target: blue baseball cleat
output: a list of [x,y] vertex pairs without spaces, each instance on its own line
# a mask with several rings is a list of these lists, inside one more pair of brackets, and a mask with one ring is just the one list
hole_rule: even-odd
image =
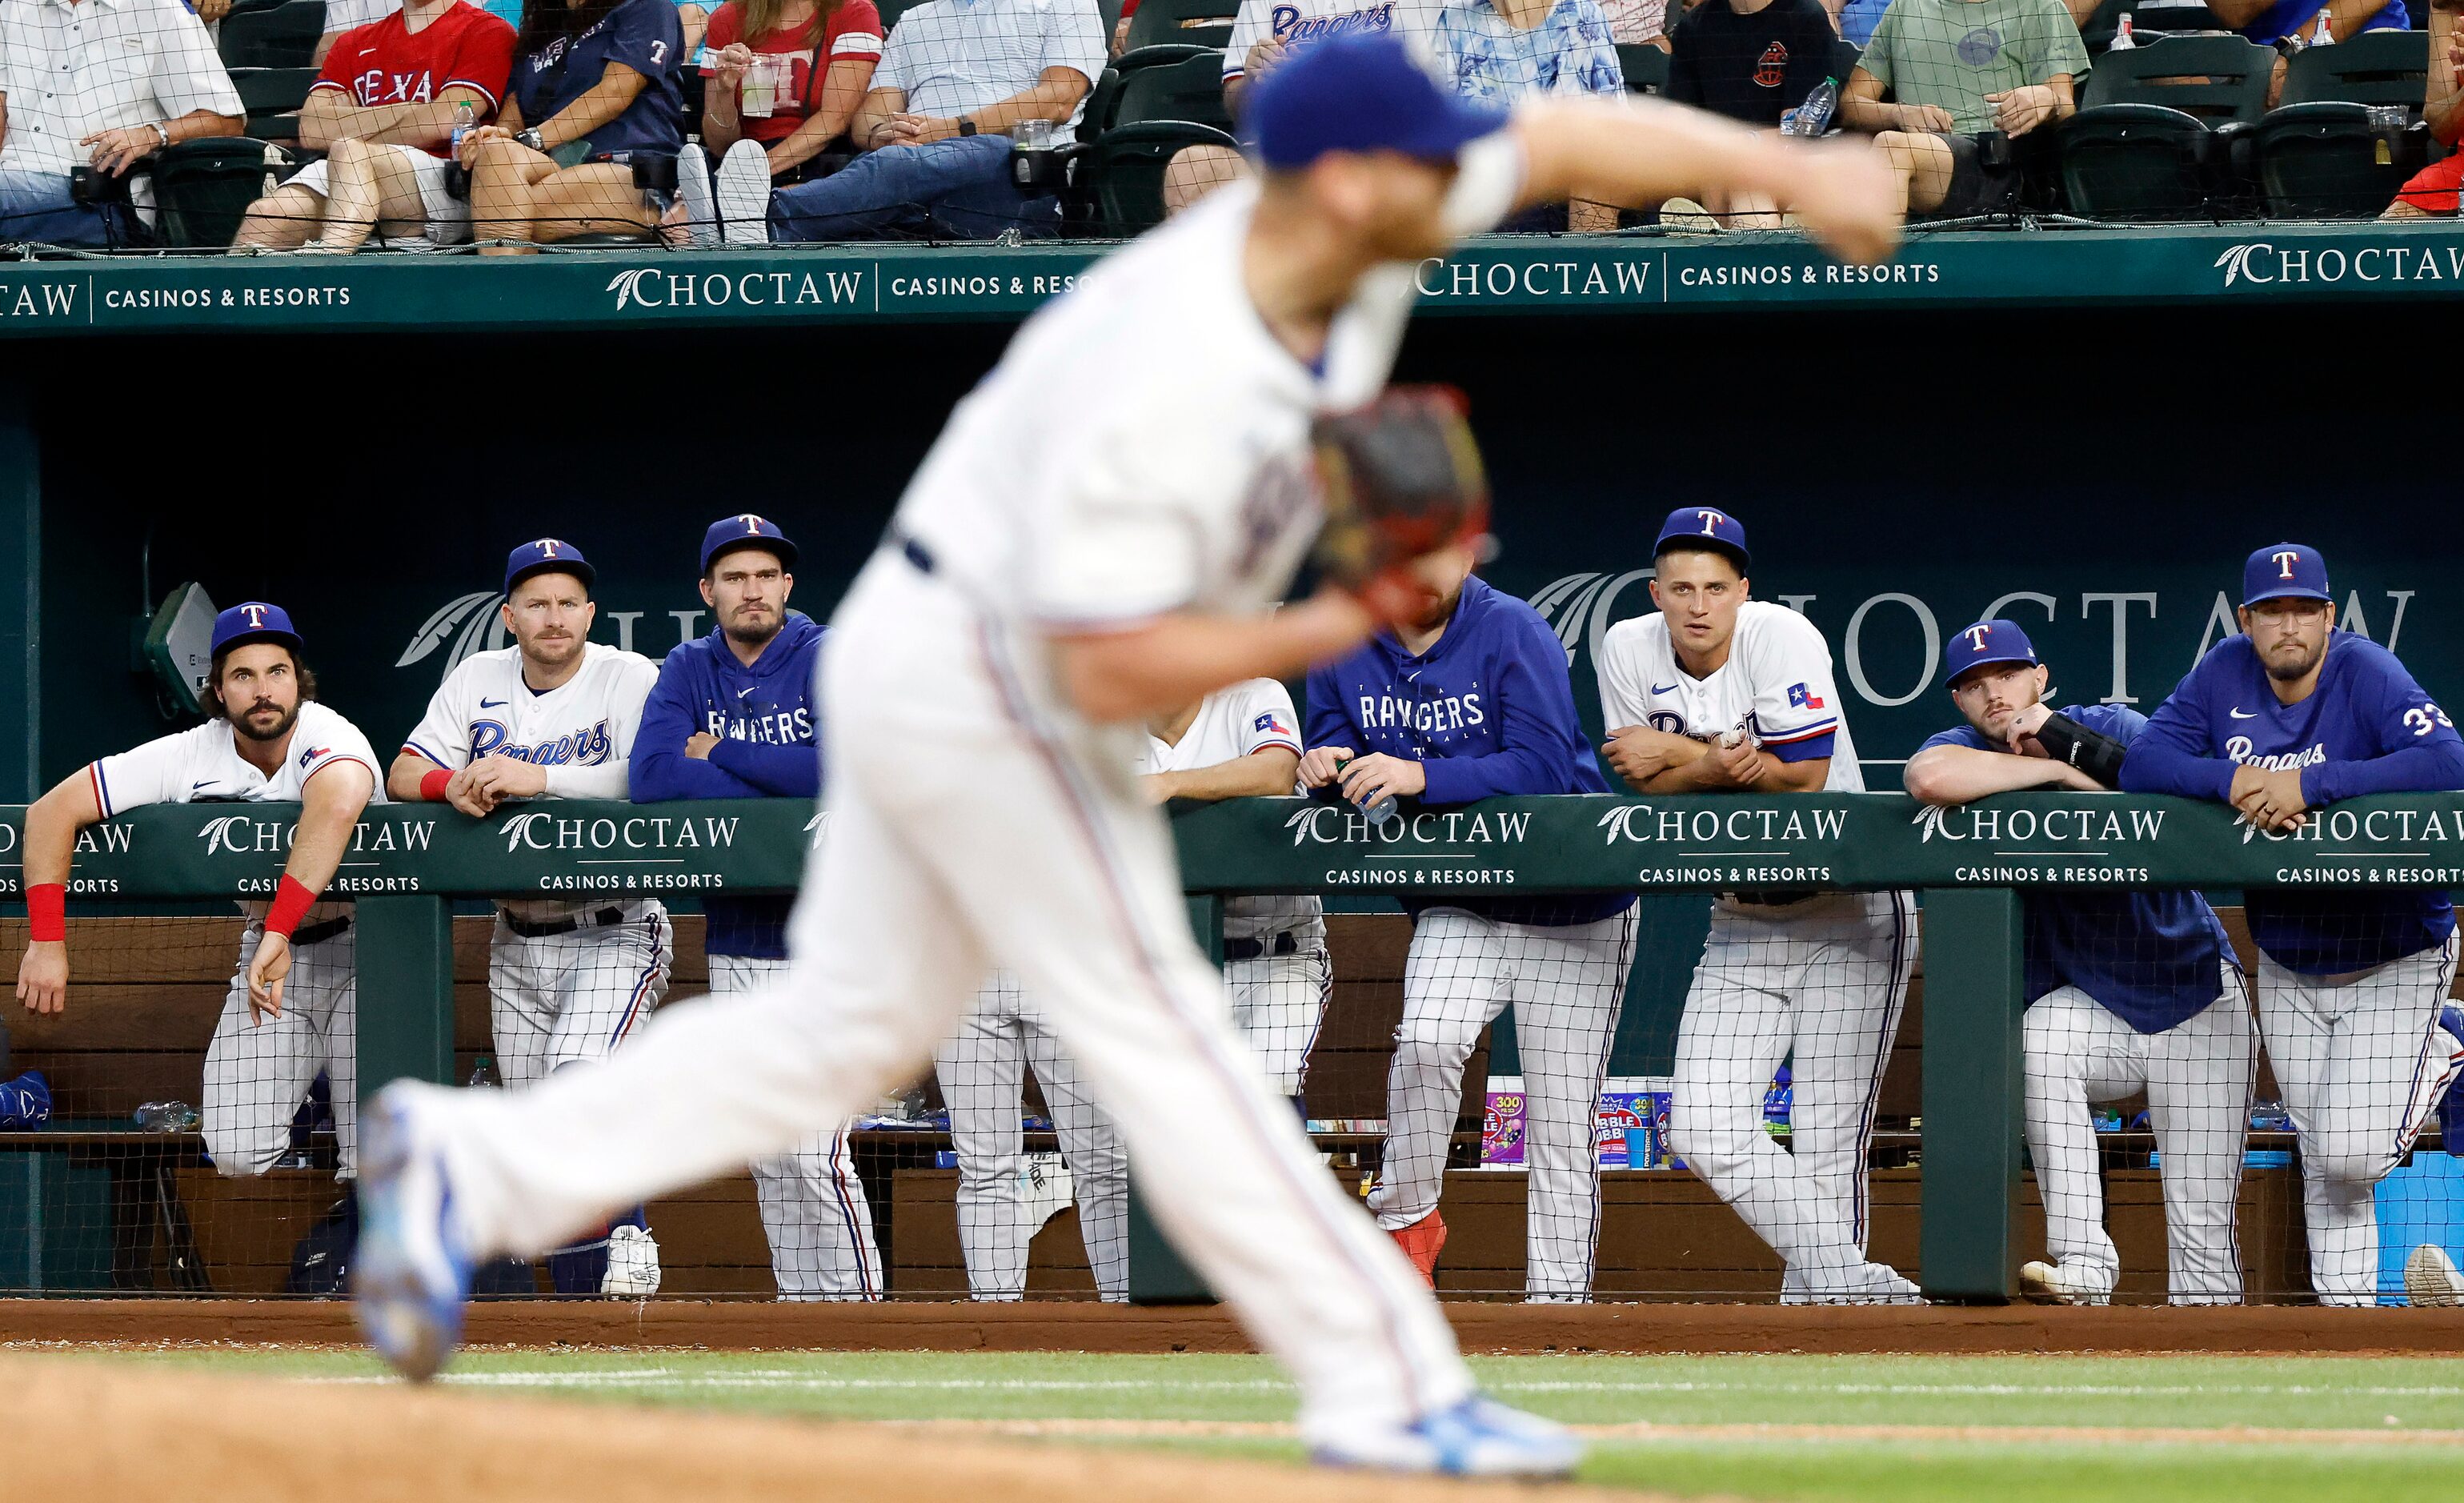
[[1321,1440],[1312,1447],[1312,1460],[1321,1465],[1389,1471],[1471,1477],[1561,1478],[1571,1474],[1586,1453],[1583,1443],[1557,1424],[1476,1395],[1408,1425],[1377,1428],[1333,1440]]
[[[2464,1072],[2459,1072],[2440,1103],[2439,1112],[2443,1146],[2450,1157],[2464,1158]],[[2451,1047],[2451,1056],[2464,1056],[2464,1007],[2451,1002],[2442,1004],[2439,1014],[2439,1027],[2454,1040]]]
[[459,1341],[473,1267],[451,1227],[451,1192],[439,1154],[422,1141],[402,1085],[380,1092],[362,1117],[359,1183],[361,1232],[351,1272],[356,1319],[368,1341],[392,1367],[414,1381],[428,1381],[441,1369]]

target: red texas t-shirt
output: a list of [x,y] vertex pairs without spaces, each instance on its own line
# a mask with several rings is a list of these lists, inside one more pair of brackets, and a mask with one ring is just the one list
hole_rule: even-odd
[[[741,136],[767,145],[787,138],[805,121],[808,105],[818,107],[822,82],[811,77],[814,50],[805,28],[780,28],[747,42],[756,53],[793,55],[792,83],[776,102],[773,114],[766,118],[741,118]],[[841,60],[877,60],[882,53],[884,31],[873,0],[843,0],[826,17],[821,54],[825,67]],[[711,17],[704,39],[705,56],[741,40],[742,7],[729,0]],[[703,76],[714,77],[716,70],[705,64]]]
[[[479,117],[483,122],[497,112],[512,67],[517,32],[504,20],[463,0],[457,2],[415,34],[408,32],[402,10],[378,22],[347,32],[337,40],[312,90],[340,90],[358,107],[427,103],[457,84],[476,91],[485,98]],[[451,147],[443,144],[427,148],[433,156],[448,157]]]

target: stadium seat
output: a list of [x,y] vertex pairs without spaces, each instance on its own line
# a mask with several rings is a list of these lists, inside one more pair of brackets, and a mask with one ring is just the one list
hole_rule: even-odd
[[2254,123],[2264,114],[2271,73],[2277,56],[2275,51],[2230,35],[2168,35],[2105,58],[2091,71],[2081,102],[2081,116],[2099,107],[2119,104],[2161,105],[2189,115],[2212,126],[2233,122]]
[[1143,0],[1132,21],[1124,50],[1125,55],[1147,46],[1168,43],[1185,43],[1220,49],[1228,44],[1232,23],[1238,8],[1234,0]]
[[325,0],[240,0],[220,23],[216,48],[228,68],[294,68],[309,66],[325,19]]
[[164,149],[153,157],[152,181],[158,214],[155,235],[159,243],[171,248],[221,249],[230,247],[248,207],[269,188],[268,145],[265,141],[244,137],[217,137],[185,141]]
[[[1221,93],[1221,53],[1217,49],[1193,49],[1193,55],[1154,65],[1121,68],[1121,88],[1114,102],[1110,126],[1158,121],[1180,121],[1208,125],[1229,133],[1234,126]],[[1138,55],[1125,55],[1124,63]]]
[[317,77],[318,69],[306,66],[275,68],[231,68],[230,76],[242,99],[250,133],[261,139],[292,139],[297,137],[297,114],[303,105]]
[[1175,153],[1190,145],[1212,144],[1237,150],[1237,143],[1228,132],[1209,125],[1178,121],[1146,121],[1120,124],[1106,132],[1075,166],[1075,180],[1091,200],[1092,231],[1101,234],[1127,235],[1161,222],[1164,216],[1163,185],[1165,170]]
[[2142,44],[2172,34],[2233,31],[2201,0],[2102,0],[2079,30],[2092,58],[2100,58],[2108,48],[2119,28],[2120,17],[2126,13],[2131,16],[2135,40]]
[[2403,105],[2417,117],[2423,108],[2429,61],[2429,38],[2423,31],[2383,30],[2364,33],[2334,46],[2304,49],[2289,61],[2278,103],[2285,106],[2325,101],[2339,101],[2365,105]]
[[1121,96],[1131,76],[1151,68],[1170,68],[1201,57],[1215,60],[1218,105],[1221,109],[1221,50],[1176,42],[1128,51],[1104,71],[1091,89],[1081,115],[1076,140],[1089,145],[1116,122]]
[[2286,105],[2269,113],[2248,135],[2246,148],[2270,216],[2295,218],[2371,218],[2384,211],[2405,182],[2428,162],[2429,127],[2415,121],[2390,138],[2372,128],[2365,103],[2341,101],[2315,101]]
[[2087,218],[2115,221],[2139,221],[2210,217],[2228,196],[2219,190],[2219,137],[2207,124],[2189,113],[2159,104],[2116,102],[2079,111],[2059,127],[2062,184],[2071,211]]
[[881,20],[885,34],[896,25],[899,18],[925,0],[876,0],[876,9]]
[[1646,44],[1619,44],[1616,48],[1626,90],[1639,94],[1658,95],[1664,93],[1669,71],[1669,55],[1657,46]]
[[686,133],[699,134],[705,108],[708,80],[698,67],[689,64],[679,71],[681,104]]

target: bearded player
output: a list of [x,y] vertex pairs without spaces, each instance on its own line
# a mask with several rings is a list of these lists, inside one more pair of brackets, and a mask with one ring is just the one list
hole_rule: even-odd
[[[1670,1111],[1670,1147],[1784,1259],[1783,1303],[1916,1303],[1921,1292],[1893,1268],[1867,1260],[1867,1153],[1881,1079],[1913,964],[1914,936],[1907,895],[1758,888],[1720,892],[1680,1025]],[[1750,599],[1745,526],[1718,508],[1683,507],[1668,515],[1656,542],[1651,596],[1660,612],[1617,624],[1604,637],[1597,663],[1610,766],[1639,793],[1863,792],[1862,777],[1820,632],[1797,610]],[[1792,1149],[1782,1150],[1763,1128],[1766,1090],[1784,1060],[1793,1070]]]
[[[2161,1160],[2170,1300],[2176,1304],[2239,1303],[2244,1290],[2233,1225],[2257,1048],[2240,969],[2214,912],[2196,890],[2105,888],[2023,894],[2026,1014],[2023,1028],[2026,1138],[2044,1204],[2051,1262],[2028,1261],[2019,1271],[2023,1294],[2044,1302],[2105,1305],[2116,1286],[2121,1259],[2104,1227],[2104,1200],[2091,1105],[2145,1093]],[[2101,792],[2117,785],[2126,748],[2146,726],[2145,717],[2121,704],[2046,705],[2050,674],[2017,623],[1994,618],[1953,633],[1947,653],[1946,686],[1966,724],[1932,736],[1904,767],[1906,791],[1927,806],[1960,805],[1995,793],[2039,787]]]
[[[2244,907],[2259,956],[2256,999],[2260,1032],[2299,1142],[2313,1289],[2323,1305],[2374,1304],[2380,1276],[2375,1186],[2402,1159],[2464,1064],[2464,1039],[2443,1025],[2458,955],[2454,913],[2443,888],[2336,890],[2249,890]],[[2337,627],[2324,559],[2309,546],[2289,542],[2259,549],[2246,560],[2237,634],[2215,644],[2153,714],[2121,767],[2123,789],[2230,802],[2255,829],[2279,835],[2299,829],[2326,805],[2364,794],[2464,789],[2464,738],[2391,652]],[[2443,1251],[2426,1244],[2412,1254],[2405,1272],[2415,1304],[2454,1304],[2464,1288]]]
[[[1763,188],[1854,255],[1881,256],[1896,237],[1893,183],[1866,147],[1814,150],[1650,102],[1533,100],[1509,120],[1457,100],[1390,38],[1354,37],[1309,48],[1253,92],[1248,114],[1264,171],[1116,254],[1023,326],[997,369],[958,407],[837,617],[823,674],[832,829],[793,918],[791,976],[773,991],[677,1007],[634,1050],[521,1094],[407,1086],[386,1093],[370,1150],[358,1284],[363,1323],[381,1351],[411,1374],[432,1373],[457,1337],[471,1259],[546,1245],[621,1205],[780,1150],[915,1073],[994,963],[1022,973],[1143,1166],[1159,1226],[1300,1382],[1304,1437],[1323,1461],[1421,1471],[1559,1473],[1581,1453],[1563,1429],[1477,1397],[1443,1316],[1407,1262],[1343,1194],[1230,1027],[1220,982],[1191,936],[1169,828],[1135,779],[1146,719],[1228,684],[1330,660],[1411,608],[1393,571],[1485,519],[1461,458],[1468,438],[1415,403],[1392,402],[1325,431],[1410,500],[1353,517],[1321,544],[1335,587],[1271,614],[1322,520],[1309,468],[1313,415],[1375,398],[1400,342],[1414,264],[1529,202],[1652,200],[1721,184]],[[1058,391],[1102,391],[1067,422],[1051,416]]]
[[348,847],[362,810],[378,793],[375,754],[358,728],[316,699],[316,681],[301,660],[302,641],[282,608],[254,601],[219,612],[210,636],[206,723],[93,763],[55,785],[27,811],[24,866],[32,940],[20,964],[16,995],[33,1011],[57,1014],[65,1006],[70,974],[62,904],[77,831],[145,805],[238,802],[302,805],[284,868],[271,902],[251,901],[235,974],[206,1055],[200,1127],[217,1170],[230,1177],[262,1174],[290,1150],[292,1121],[319,1073],[328,1075],[341,1179],[353,1176],[357,1157],[356,970],[351,905],[319,899]]

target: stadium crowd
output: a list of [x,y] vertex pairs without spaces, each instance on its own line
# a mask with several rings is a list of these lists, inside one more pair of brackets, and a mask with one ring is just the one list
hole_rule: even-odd
[[[326,0],[320,34],[295,37],[294,68],[231,68],[216,35],[239,36],[269,0],[0,0],[0,241],[88,248],[146,245],[161,196],[185,191],[169,148],[258,131],[279,141],[231,245],[245,254],[480,245],[497,254],[579,239],[702,247],[892,237],[948,239],[1119,233],[1153,218],[1092,187],[1106,170],[1161,169],[1158,213],[1176,211],[1247,169],[1234,144],[1243,88],[1312,38],[1365,28],[1405,33],[1463,96],[1503,106],[1530,95],[1654,92],[1769,128],[1870,134],[1903,174],[1912,212],[1951,218],[2046,208],[2060,173],[2055,129],[2079,112],[2090,73],[2161,27],[2265,47],[2268,106],[2302,51],[2420,26],[2427,45],[2399,64],[2402,120],[2372,117],[2379,165],[2421,169],[2383,181],[2371,205],[2398,215],[2455,212],[2459,157],[2427,161],[2461,132],[2453,4],[2426,0],[1694,0],[1672,11],[1660,0],[1150,0],[1165,15],[1141,28],[1137,1],[936,0],[884,11],[872,0]],[[1508,230],[1599,232],[1653,218],[1673,229],[1779,224],[1771,204],[1677,201],[1638,210],[1580,203],[1529,215]],[[1220,76],[1190,57],[1183,37],[1221,50]]]

